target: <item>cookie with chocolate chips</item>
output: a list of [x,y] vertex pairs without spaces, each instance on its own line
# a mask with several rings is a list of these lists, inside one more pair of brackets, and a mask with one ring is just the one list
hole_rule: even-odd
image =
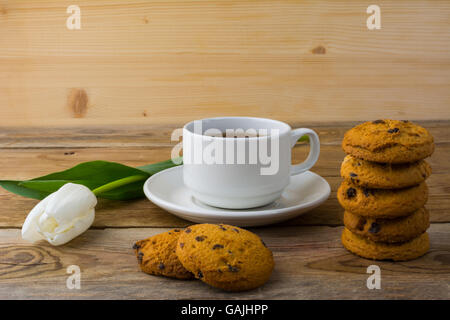
[[370,161],[384,163],[407,163],[419,161],[431,155],[434,150],[434,143],[433,138],[429,132],[424,128],[409,121],[390,120],[385,119],[366,122],[355,127],[346,132],[343,140],[342,147],[345,152],[355,157]]
[[423,182],[415,186],[406,188],[389,190],[385,189],[373,189],[363,188],[350,181],[344,180],[338,189],[337,193],[337,197],[340,204],[345,210],[363,216],[367,217],[391,219],[406,216],[424,206],[428,198],[428,186]]
[[406,242],[396,243],[375,242],[352,232],[348,229],[344,228],[341,238],[343,245],[347,250],[364,258],[378,260],[384,260],[403,261],[415,259],[425,254],[429,248],[429,237],[426,232],[411,240]]
[[269,279],[274,267],[272,252],[267,248],[259,237],[251,232],[234,226],[221,224],[199,224],[188,227],[179,237],[176,252],[179,259],[185,268],[194,274],[197,278],[210,285],[228,291],[240,291],[249,290],[261,286]]
[[431,175],[431,167],[424,159],[413,163],[401,164],[383,164],[364,160],[356,158],[348,154],[344,159],[342,163],[340,172],[342,177],[346,180],[350,181],[359,186],[367,188],[392,189],[401,188],[417,185],[426,180]]
[[173,230],[156,235],[143,240],[139,240],[134,244],[133,248],[136,254],[140,268],[143,272],[154,275],[160,275],[180,279],[193,279],[194,275],[183,267],[176,254],[176,248],[178,239],[181,233],[181,229],[173,229]]
[[344,224],[347,229],[358,235],[369,239],[376,242],[396,243],[408,241],[419,236],[427,230],[429,226],[429,213],[425,208],[421,208],[408,216],[394,219],[380,219],[361,216],[347,211],[344,214]]

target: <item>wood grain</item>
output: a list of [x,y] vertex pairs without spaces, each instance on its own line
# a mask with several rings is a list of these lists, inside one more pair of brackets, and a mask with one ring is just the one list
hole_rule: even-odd
[[[76,126],[36,127],[32,126],[18,127],[0,126],[0,148],[4,149],[25,148],[85,148],[98,147],[102,148],[113,147],[170,147],[179,141],[171,142],[171,135],[174,130],[182,128],[185,122],[178,122],[174,122],[166,124],[117,125],[111,126],[107,124],[83,126]],[[320,137],[321,145],[327,145],[340,146],[345,132],[363,121],[335,121],[326,123],[315,121],[296,121],[290,118],[287,122],[293,128],[307,127],[316,130]],[[433,136],[436,144],[441,145],[450,143],[450,133],[448,129],[450,120],[429,121],[425,120],[419,120],[414,122],[428,129]],[[272,119],[278,119],[276,115]]]
[[[111,299],[284,299],[400,299],[448,299],[448,287],[450,279],[450,224],[437,224],[430,227],[431,249],[424,257],[412,261],[399,263],[372,261],[360,258],[346,251],[342,246],[339,238],[343,227],[304,227],[260,228],[252,230],[260,235],[274,254],[275,269],[269,282],[262,287],[248,292],[236,293],[226,293],[209,287],[199,281],[182,281],[147,275],[140,272],[131,245],[138,240],[168,229],[118,229],[90,230],[65,246],[53,247],[45,243],[33,245],[20,241],[19,230],[0,230],[0,299],[33,298],[59,299],[80,298]],[[77,264],[81,270],[81,290],[70,290],[66,288],[66,267]],[[374,263],[381,268],[381,290],[368,290],[366,286],[367,275],[366,268]]]
[[[368,3],[349,0],[289,1],[240,1],[202,0],[138,1],[80,0],[82,30],[66,30],[66,8],[74,3],[68,0],[0,0],[0,179],[26,179],[68,168],[82,161],[102,159],[136,166],[167,159],[175,142],[170,141],[170,133],[190,120],[215,116],[240,115],[266,117],[287,121],[294,127],[308,127],[318,131],[321,141],[321,157],[313,170],[327,179],[333,189],[330,198],[320,207],[295,219],[275,226],[254,228],[274,253],[276,266],[270,281],[263,287],[249,292],[229,294],[209,287],[198,281],[179,281],[147,275],[139,271],[131,246],[135,241],[164,231],[168,228],[188,226],[190,222],[176,218],[144,199],[130,202],[99,201],[94,226],[81,236],[62,247],[53,247],[44,242],[32,245],[21,240],[20,229],[26,215],[37,202],[0,190],[0,299],[48,298],[53,299],[87,298],[102,299],[393,299],[448,299],[450,279],[450,129],[450,1],[378,1],[382,14],[382,30],[370,31],[365,27]],[[429,160],[434,172],[427,182],[430,188],[428,207],[431,214],[431,251],[421,258],[401,263],[369,261],[348,253],[341,245],[342,211],[336,199],[336,190],[340,182],[339,167],[344,155],[340,146],[344,132],[361,120],[388,118],[417,120],[430,131],[435,138],[436,151]],[[66,267],[79,265],[82,273],[82,290],[66,289]],[[366,267],[372,264],[380,266],[382,274],[382,290],[368,290]],[[293,152],[293,161],[302,161],[308,150],[307,145],[298,145]]]
[[[433,168],[433,175],[429,178],[430,198],[427,206],[430,210],[432,223],[430,229],[431,251],[423,257],[413,261],[397,263],[365,260],[347,252],[340,243],[342,212],[336,199],[335,192],[340,182],[339,167],[344,155],[339,146],[344,133],[355,122],[317,123],[291,122],[292,127],[310,127],[318,132],[321,140],[321,157],[313,170],[325,177],[332,187],[332,193],[328,201],[318,208],[293,220],[274,226],[251,229],[262,237],[274,254],[276,266],[270,281],[263,287],[249,292],[229,294],[209,287],[198,281],[180,281],[146,275],[139,271],[131,246],[137,240],[165,231],[169,228],[188,226],[190,222],[176,218],[144,199],[130,202],[102,201],[98,204],[94,226],[84,234],[63,246],[54,247],[44,242],[29,245],[20,238],[20,227],[29,211],[37,202],[0,190],[0,299],[195,299],[427,299],[448,299],[450,276],[450,192],[448,188],[449,174],[450,140],[449,121],[421,121],[435,137],[436,153],[428,160]],[[101,159],[119,162],[134,166],[167,159],[173,144],[169,139],[171,131],[181,125],[174,122],[170,125],[140,126],[90,126],[74,128],[0,127],[0,178],[25,179],[67,168],[83,161]],[[373,264],[380,266],[382,275],[382,290],[368,290],[366,286],[367,277],[366,268]],[[81,266],[81,290],[69,290],[66,286],[67,277],[66,268],[71,265]],[[299,144],[293,151],[294,162],[304,158],[308,150],[307,145]]]
[[[18,130],[9,128],[0,131],[0,149],[2,153],[0,160],[0,178],[5,179],[29,179],[56,171],[64,170],[81,162],[101,159],[123,163],[132,166],[137,166],[170,158],[170,149],[175,144],[170,142],[170,131],[178,125],[170,125],[163,129],[159,126],[145,127],[118,126],[113,129],[99,127],[85,128],[22,128]],[[332,191],[329,199],[321,206],[293,220],[284,223],[281,225],[341,225],[343,211],[336,200],[336,191],[341,181],[339,170],[344,154],[340,146],[345,131],[356,123],[317,124],[293,123],[292,127],[310,127],[317,131],[321,140],[321,157],[312,170],[321,175],[330,183]],[[434,172],[427,181],[430,191],[427,207],[431,212],[431,222],[450,222],[450,190],[448,184],[450,177],[450,136],[450,121],[427,121],[419,123],[428,128],[435,138],[436,150],[429,160]],[[94,228],[117,227],[153,227],[186,226],[190,222],[174,217],[145,199],[129,202],[101,200],[97,208]],[[26,216],[37,201],[21,197],[0,189],[0,203],[5,203],[1,210],[0,227],[21,227]],[[298,162],[305,158],[309,148],[305,145],[298,145],[293,151],[293,161]]]
[[384,117],[418,119],[450,119],[450,26],[449,21],[450,5],[449,1],[378,1],[382,14],[382,30],[368,31],[366,25],[368,3],[349,0],[333,1],[144,1],[79,0],[83,28],[71,31],[66,28],[67,8],[73,1],[23,1],[1,0],[0,5],[0,125],[19,126],[79,126],[105,124],[140,124],[183,123],[196,118],[229,115],[251,115],[297,121],[342,121]]

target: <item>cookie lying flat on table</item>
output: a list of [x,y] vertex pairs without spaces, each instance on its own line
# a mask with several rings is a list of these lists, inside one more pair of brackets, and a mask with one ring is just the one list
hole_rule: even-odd
[[184,268],[176,255],[177,240],[182,232],[178,229],[173,230],[156,235],[143,240],[137,241],[133,247],[137,256],[139,265],[142,271],[154,275],[160,275],[180,279],[193,279],[194,275]]
[[434,150],[433,136],[424,128],[408,121],[389,120],[385,119],[366,122],[355,127],[346,132],[342,145],[343,149],[346,153],[358,158],[370,161],[385,163],[406,163],[415,162],[431,155]]
[[403,261],[415,259],[425,254],[429,248],[429,238],[426,232],[410,241],[396,244],[385,243],[379,242],[375,242],[355,234],[346,228],[344,228],[341,239],[343,244],[346,249],[364,258],[379,260],[384,260]]
[[421,208],[409,216],[395,219],[377,219],[360,216],[347,211],[344,214],[344,224],[347,229],[358,235],[369,239],[376,242],[385,242],[390,243],[405,242],[417,237],[426,231],[429,226],[429,213],[425,208]]
[[178,257],[185,268],[193,273],[196,277],[209,285],[229,291],[242,291],[252,289],[263,285],[269,278],[274,267],[272,252],[267,248],[258,236],[246,230],[236,227],[222,224],[218,225],[212,224],[198,224],[186,228],[179,237],[176,252]]
[[431,168],[427,162],[423,160],[417,162],[405,164],[383,164],[364,160],[356,158],[348,154],[344,159],[341,166],[341,176],[346,180],[348,180],[359,186],[369,188],[391,189],[402,188],[412,186],[419,184],[427,179],[431,173]]
[[391,190],[379,189],[370,189],[362,188],[351,182],[343,181],[337,192],[337,197],[340,204],[345,210],[363,216],[391,219],[407,215],[415,211],[424,206],[428,198],[428,188],[424,181],[419,185],[407,188]]

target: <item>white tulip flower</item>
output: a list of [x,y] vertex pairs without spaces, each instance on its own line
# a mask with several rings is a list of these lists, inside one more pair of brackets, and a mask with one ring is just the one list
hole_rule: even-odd
[[58,190],[45,198],[36,205],[29,213],[22,227],[22,238],[27,241],[34,242],[41,240],[46,240],[51,244],[56,246],[64,244],[68,242],[84,232],[92,225],[95,217],[95,207],[97,203],[97,199],[94,193],[90,189],[83,185],[71,183],[67,183]]

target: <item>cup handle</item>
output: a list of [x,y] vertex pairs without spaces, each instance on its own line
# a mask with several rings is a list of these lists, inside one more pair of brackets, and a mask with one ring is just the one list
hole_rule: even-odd
[[297,142],[299,138],[305,135],[309,136],[310,146],[310,151],[308,156],[306,160],[299,164],[291,165],[290,175],[296,175],[302,173],[310,169],[315,164],[318,159],[320,152],[320,143],[318,135],[312,130],[307,128],[298,128],[300,129],[295,129],[291,131],[291,148],[293,148]]

